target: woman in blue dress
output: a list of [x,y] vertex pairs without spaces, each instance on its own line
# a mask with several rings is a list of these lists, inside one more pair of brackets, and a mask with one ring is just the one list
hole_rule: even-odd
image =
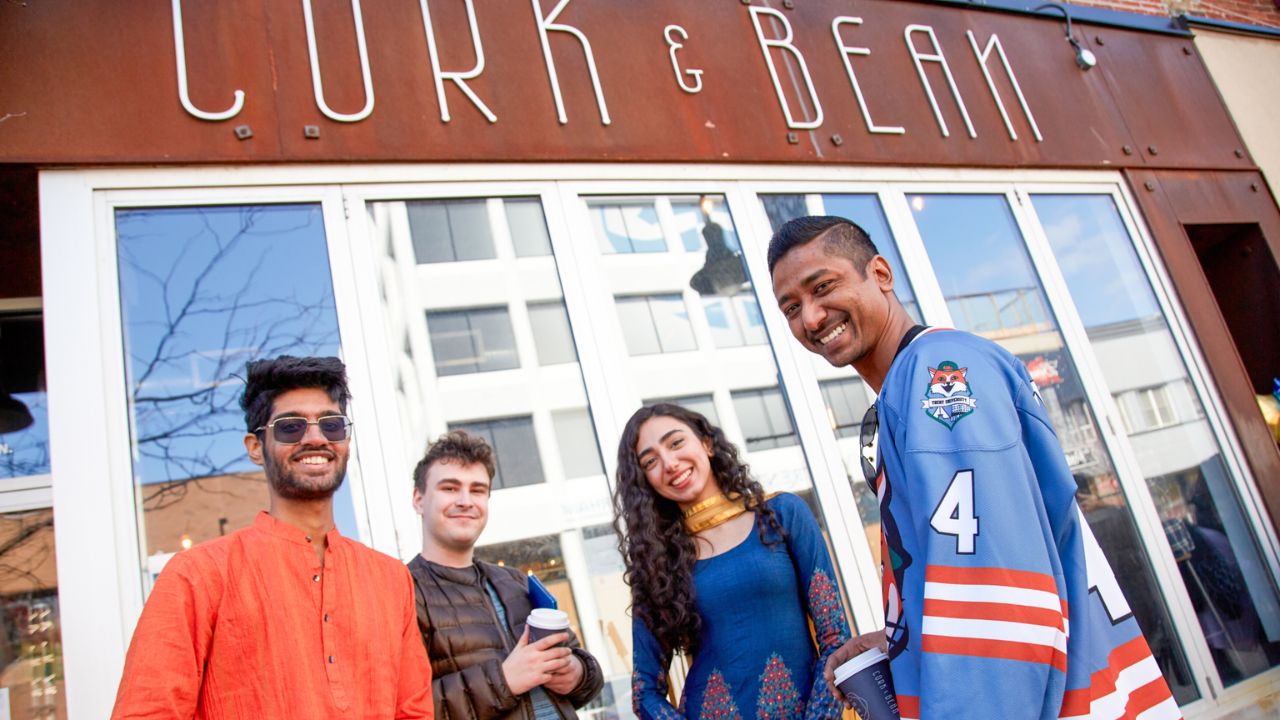
[[[821,671],[827,657],[850,636],[830,558],[818,524],[803,501],[788,493],[766,499],[760,484],[751,478],[734,445],[702,415],[676,405],[658,404],[639,409],[626,424],[618,450],[615,520],[632,600],[634,669],[633,706],[640,720],[830,719],[842,717],[842,704],[832,696]],[[673,706],[668,698],[667,672],[675,652],[692,659],[679,704]]]

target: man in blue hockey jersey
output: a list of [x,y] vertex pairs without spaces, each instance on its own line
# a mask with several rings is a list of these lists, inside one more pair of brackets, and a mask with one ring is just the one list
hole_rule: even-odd
[[1076,485],[1032,379],[1020,361],[996,344],[963,331],[916,326],[895,295],[893,271],[860,226],[838,217],[801,217],[781,226],[769,245],[768,258],[777,302],[799,343],[835,366],[852,366],[879,395],[863,424],[863,443],[879,448],[863,458],[864,472],[880,500],[886,630],[857,637],[833,656],[827,670],[877,644],[888,649],[902,718],[961,720],[1176,718],[1182,717],[1101,551],[1075,501]]

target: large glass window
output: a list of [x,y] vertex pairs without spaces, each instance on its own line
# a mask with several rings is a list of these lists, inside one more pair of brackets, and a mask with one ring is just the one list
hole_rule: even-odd
[[[723,195],[659,195],[648,197],[583,197],[586,213],[599,218],[602,209],[625,205],[654,209],[646,229],[650,253],[616,251],[617,242],[602,223],[588,224],[598,235],[591,241],[576,238],[578,247],[598,249],[596,253],[582,252],[583,273],[590,274],[600,294],[588,302],[614,302],[620,327],[597,344],[610,373],[610,393],[625,404],[617,410],[623,419],[642,403],[673,402],[700,412],[723,429],[728,439],[737,446],[766,491],[812,492],[813,485],[791,413],[779,384],[779,371],[764,323],[760,302],[744,265],[737,226]],[[625,612],[630,600],[624,586],[606,589],[596,584],[596,611],[609,637],[619,644],[611,679],[619,689],[627,687],[630,664],[630,621]],[[586,540],[591,571],[620,583],[622,570],[613,535],[604,527]],[[765,288],[769,311],[775,304]],[[602,448],[609,455],[616,453],[616,446]],[[622,717],[629,717],[629,708],[620,708]]]
[[1108,386],[1114,396],[1139,465],[1159,511],[1179,569],[1223,683],[1228,685],[1280,664],[1280,604],[1215,437],[1191,385],[1185,365],[1111,195],[1033,195],[1033,205],[1060,266]]
[[0,313],[0,479],[23,477],[48,474],[50,470],[49,435],[44,370],[43,326],[40,311],[33,310]]
[[997,342],[1024,362],[1036,382],[1078,486],[1078,501],[1118,581],[1179,704],[1195,699],[1198,693],[1150,565],[1108,451],[1104,448],[1094,415],[1073,360],[1059,332],[1005,195],[912,195],[908,199],[934,271],[951,311],[954,325]]
[[[484,221],[467,229],[476,243],[493,250],[474,262],[421,264],[404,261],[415,239],[406,215],[417,200],[380,200],[367,203],[371,232],[382,241],[371,243],[378,269],[379,311],[384,320],[386,354],[391,360],[404,437],[401,466],[404,477],[424,453],[429,442],[447,430],[462,429],[485,438],[494,449],[497,470],[489,503],[490,521],[476,548],[476,557],[534,573],[547,585],[571,618],[582,642],[603,664],[607,677],[622,677],[623,668],[611,664],[612,635],[606,635],[593,609],[578,606],[581,597],[626,594],[620,578],[597,578],[581,560],[585,551],[579,528],[596,526],[611,519],[609,487],[593,415],[587,399],[579,357],[587,346],[578,335],[590,336],[569,313],[561,284],[555,238],[550,232],[540,196],[455,199],[447,202],[482,208]],[[618,233],[621,253],[644,247],[645,210],[633,204],[604,211],[600,218]],[[646,322],[658,335],[651,314]]]
[[[246,361],[283,355],[338,355],[339,340],[325,232],[319,204],[119,209],[115,215],[136,490],[149,573],[155,574],[172,553],[250,524],[258,511],[268,507],[265,474],[244,454],[244,416],[238,404]],[[336,495],[335,514],[339,529],[351,537],[357,533],[349,485],[344,483]]]
[[[816,356],[811,356],[810,361],[818,379],[830,425],[836,436],[844,467],[872,553],[879,568],[881,550],[879,504],[861,472],[858,438],[861,419],[869,402],[864,384],[851,367],[834,368]],[[895,292],[911,317],[921,323],[919,306],[879,198],[875,193],[823,195],[777,194],[760,195],[760,199],[773,230],[777,231],[785,222],[804,215],[833,215],[851,220],[865,231],[879,253],[886,258],[895,276]]]

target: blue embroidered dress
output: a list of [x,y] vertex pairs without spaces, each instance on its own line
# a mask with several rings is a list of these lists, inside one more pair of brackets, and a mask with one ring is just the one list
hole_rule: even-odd
[[[680,705],[683,712],[668,703],[666,673],[671,658],[662,656],[658,642],[640,618],[633,621],[634,663],[633,710],[641,720],[820,719],[840,718],[843,706],[831,694],[821,673],[827,657],[850,637],[826,545],[817,523],[802,499],[785,493],[767,500],[788,535],[785,541],[769,530],[771,544],[763,544],[759,532],[761,518],[743,542],[722,554],[696,562],[694,569],[695,602],[702,621],[700,648],[688,673]],[[808,623],[811,618],[820,648],[815,649]]]

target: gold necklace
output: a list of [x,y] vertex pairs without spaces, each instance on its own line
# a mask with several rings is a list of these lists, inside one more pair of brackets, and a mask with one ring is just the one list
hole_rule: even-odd
[[696,534],[719,525],[746,512],[746,503],[742,496],[737,494],[730,497],[721,493],[696,504],[682,511],[684,528],[691,534]]

